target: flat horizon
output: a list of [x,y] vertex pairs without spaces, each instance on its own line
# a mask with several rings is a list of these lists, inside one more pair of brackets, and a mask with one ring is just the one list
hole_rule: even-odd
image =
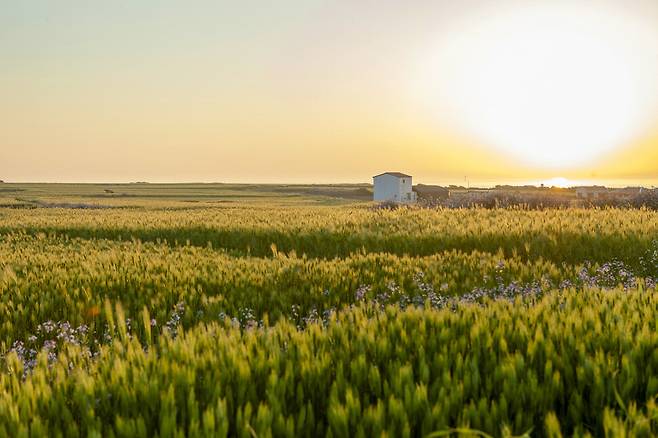
[[[658,180],[631,179],[617,180],[585,179],[580,180],[562,179],[558,182],[554,179],[538,180],[501,180],[497,181],[477,180],[428,180],[419,180],[412,176],[414,185],[421,184],[444,186],[455,186],[477,188],[492,188],[496,186],[511,186],[515,187],[532,186],[540,187],[543,183],[544,187],[553,187],[566,188],[582,186],[603,186],[611,188],[638,187],[651,188],[658,187]],[[12,181],[4,180],[3,184],[10,185],[31,185],[131,185],[142,184],[165,185],[267,185],[275,186],[289,185],[371,185],[372,181],[361,180],[343,181],[292,181],[288,180],[272,181],[239,180],[231,181],[193,181],[157,180],[148,181],[136,179],[129,181]]]

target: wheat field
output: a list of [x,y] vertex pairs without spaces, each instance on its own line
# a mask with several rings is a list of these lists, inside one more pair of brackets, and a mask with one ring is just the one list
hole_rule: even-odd
[[404,209],[382,210],[360,200],[336,195],[355,188],[330,188],[214,187],[193,197],[194,188],[10,186],[0,193],[0,436],[435,436],[503,436],[618,435],[650,436],[658,433],[658,288],[658,212],[641,209]]

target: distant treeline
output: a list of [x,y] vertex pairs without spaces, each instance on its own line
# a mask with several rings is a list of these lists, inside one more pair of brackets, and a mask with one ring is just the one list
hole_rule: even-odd
[[564,192],[547,191],[543,192],[538,190],[530,192],[491,190],[456,192],[450,192],[449,196],[432,197],[428,196],[419,196],[419,205],[426,207],[465,208],[481,207],[486,208],[505,208],[516,207],[530,209],[563,208],[576,207],[588,207],[601,208],[605,207],[628,208],[646,208],[658,211],[658,190],[653,190],[645,190],[631,197],[613,197],[602,199],[591,199],[575,198],[571,196],[565,196]]

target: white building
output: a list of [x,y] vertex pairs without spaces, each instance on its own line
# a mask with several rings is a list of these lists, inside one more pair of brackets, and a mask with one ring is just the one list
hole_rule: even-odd
[[416,202],[416,194],[412,189],[412,176],[397,172],[386,172],[373,177],[374,195],[373,200],[381,202],[412,203]]

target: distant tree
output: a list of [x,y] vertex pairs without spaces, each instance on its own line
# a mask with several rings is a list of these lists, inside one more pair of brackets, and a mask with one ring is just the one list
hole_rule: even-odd
[[649,209],[658,210],[658,189],[654,189],[652,190],[644,190],[637,195],[631,200],[631,204],[635,207],[639,208],[644,207]]

